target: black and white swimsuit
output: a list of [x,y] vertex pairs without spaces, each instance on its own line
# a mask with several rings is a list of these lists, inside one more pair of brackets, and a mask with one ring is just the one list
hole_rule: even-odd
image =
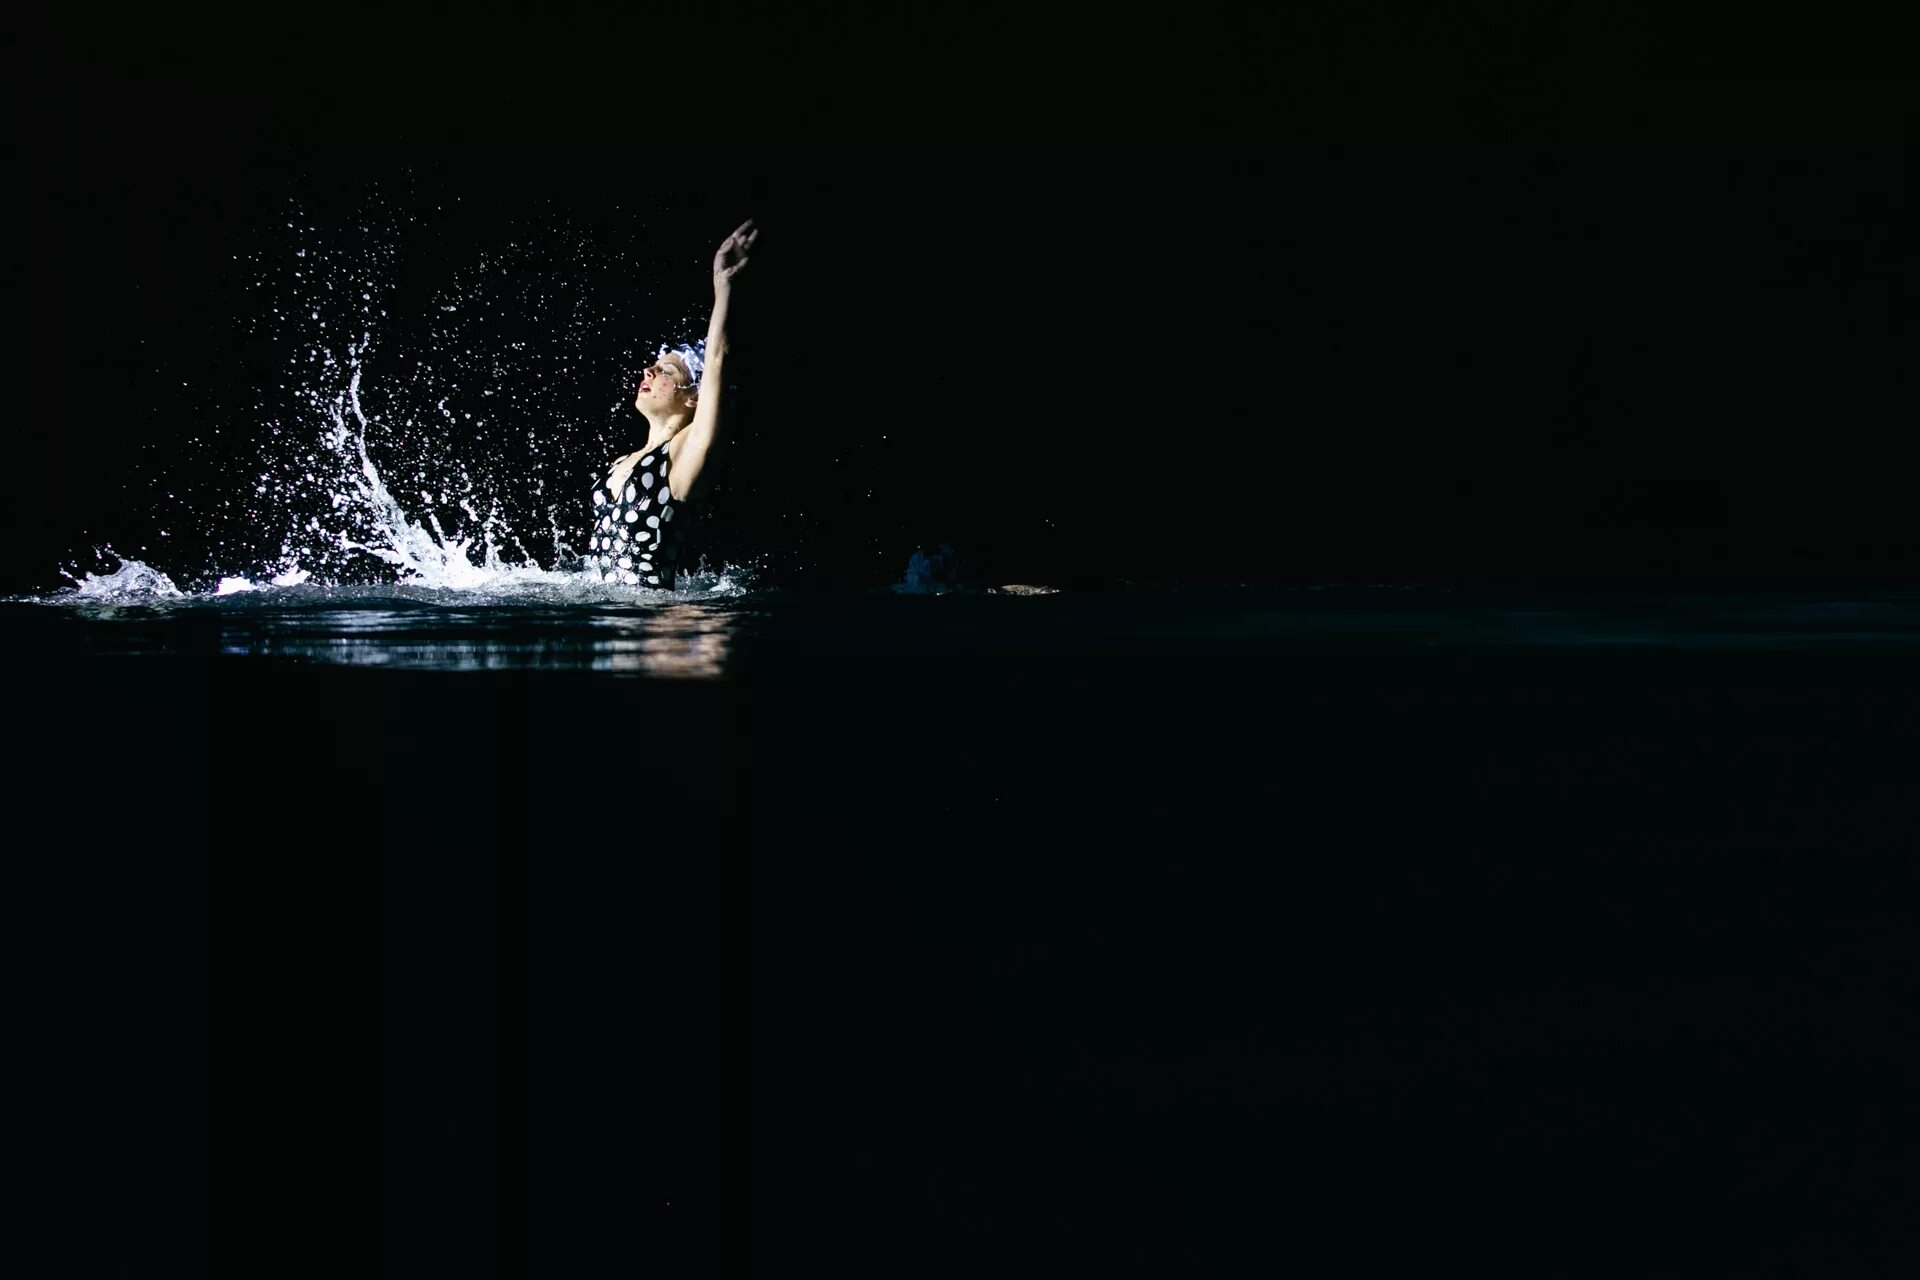
[[587,565],[604,582],[672,588],[684,545],[686,528],[684,503],[673,498],[667,483],[670,459],[664,442],[642,456],[616,492],[599,482],[592,491],[592,518]]

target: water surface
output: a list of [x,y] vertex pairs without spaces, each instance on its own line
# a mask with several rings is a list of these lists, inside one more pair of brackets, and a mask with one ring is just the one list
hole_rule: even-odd
[[915,596],[891,591],[800,593],[723,585],[645,596],[555,574],[556,580],[476,591],[421,587],[271,587],[220,595],[58,594],[0,604],[16,645],[76,646],[102,656],[209,656],[416,670],[575,670],[647,677],[729,679],[750,667],[803,654],[886,657],[1132,655],[1145,661],[1222,654],[1282,657],[1315,651],[1380,652],[1432,650],[1629,650],[1750,653],[1889,651],[1920,645],[1920,590],[1769,591],[1669,594],[1500,592],[1393,586],[1217,587],[1028,595],[978,591]]
[[[832,1257],[842,1275],[1051,1273],[1156,1276],[1407,1270],[1446,1253],[1503,1273],[1639,1274],[1654,1255],[1686,1274],[1875,1274],[1908,1221],[1879,1207],[1912,1146],[1912,779],[1920,773],[1920,600],[1912,590],[1554,593],[1356,585],[1003,594],[786,591],[752,584],[635,595],[549,575],[477,589],[292,585],[197,594],[118,589],[0,602],[7,692],[29,749],[6,779],[13,813],[48,815],[57,831],[16,883],[94,1036],[86,1062],[119,1063],[136,1028],[142,1067],[72,1122],[78,1149],[120,1152],[115,1168],[179,1178],[182,1152],[212,1132],[212,1206],[280,1240],[325,1239],[413,1274],[583,1274],[658,1270],[665,1221],[698,1275]],[[100,1174],[90,1163],[47,1194],[84,1198]]]

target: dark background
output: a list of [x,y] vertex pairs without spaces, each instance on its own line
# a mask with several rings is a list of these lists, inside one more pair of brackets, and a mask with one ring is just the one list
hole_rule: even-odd
[[[595,11],[498,6],[398,17],[347,6],[313,30],[146,18],[17,28],[6,283],[17,420],[7,494],[7,587],[39,589],[104,541],[190,577],[211,565],[207,548],[157,544],[152,492],[175,484],[218,497],[189,441],[218,427],[226,462],[259,449],[258,388],[284,373],[291,351],[246,338],[262,307],[244,260],[271,247],[288,207],[321,229],[350,227],[376,189],[414,223],[382,341],[406,350],[432,288],[537,225],[645,229],[630,316],[596,340],[651,345],[706,308],[711,249],[746,215],[765,233],[739,312],[738,434],[705,539],[725,559],[761,558],[783,584],[875,585],[896,579],[915,545],[952,541],[983,581],[1910,580],[1916,543],[1906,491],[1914,394],[1909,356],[1916,263],[1909,97],[1897,80],[1753,78],[1766,64],[1732,57],[1733,79],[1663,79],[1686,33],[1493,5],[1403,24],[1300,16],[1053,37],[978,20],[911,28],[823,13],[732,29],[611,22]],[[114,472],[106,502],[76,500],[74,477]],[[569,483],[605,461],[585,446],[564,460]],[[507,316],[483,342],[519,337]]]
[[[1404,1266],[1471,1254],[1501,1271],[1865,1272],[1913,1235],[1898,1198],[1913,1114],[1902,1026],[1912,696],[1902,663],[1464,658],[1165,661],[1142,682],[1134,650],[950,662],[931,698],[921,656],[770,646],[753,678],[713,685],[374,672],[205,658],[98,660],[63,611],[34,611],[38,628],[8,629],[9,707],[34,751],[7,804],[48,856],[19,861],[32,1115],[30,1216],[83,1258],[238,1275],[510,1272],[520,1256],[658,1260],[681,1275],[837,1257],[845,1274],[1222,1273],[1250,1258]],[[740,305],[739,434],[708,534],[724,556],[764,557],[778,585],[878,586],[923,542],[953,541],[984,581],[1911,582],[1913,156],[1906,86],[1870,77],[1872,46],[1801,27],[1681,32],[1661,14],[1475,3],[1422,19],[1172,14],[1127,27],[1040,30],[1030,13],[905,20],[796,8],[770,26],[566,6],[350,7],[238,21],[73,9],[8,28],[6,590],[47,589],[99,539],[191,577],[209,549],[155,541],[157,478],[198,496],[257,444],[256,392],[287,355],[248,336],[247,254],[275,247],[290,203],[322,229],[351,228],[371,190],[412,193],[422,223],[390,306],[396,346],[439,281],[556,211],[615,240],[639,208],[658,258],[633,261],[632,341],[647,348],[702,303],[712,246],[749,213],[765,233]],[[601,855],[551,802],[608,708],[688,725],[678,842]]]

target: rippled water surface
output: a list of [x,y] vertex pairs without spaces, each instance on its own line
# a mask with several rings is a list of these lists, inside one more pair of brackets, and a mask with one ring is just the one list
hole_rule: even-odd
[[[138,574],[0,608],[25,761],[7,774],[10,812],[56,815],[44,883],[18,896],[50,925],[44,955],[111,955],[81,999],[108,1063],[124,1058],[126,1026],[153,1024],[142,1066],[197,1043],[173,1027],[199,1017],[219,1029],[207,1106],[182,1112],[204,1069],[179,1059],[180,1087],[128,1092],[82,1149],[120,1149],[126,1124],[171,1125],[147,1145],[160,1171],[211,1122],[223,1211],[302,1240],[355,1220],[418,1240],[421,1275],[458,1249],[531,1259],[516,1275],[658,1271],[636,1204],[676,1215],[702,1262],[860,1254],[846,1275],[999,1274],[1010,1257],[1095,1258],[1101,1276],[1282,1274],[1296,1246],[1400,1272],[1434,1250],[1506,1257],[1521,1276],[1574,1241],[1630,1275],[1660,1234],[1696,1241],[1699,1274],[1769,1274],[1776,1243],[1749,1223],[1785,1222],[1798,1256],[1825,1261],[1836,1238],[1862,1243],[1823,1274],[1879,1274],[1870,1252],[1910,1219],[1862,1208],[1899,1177],[1915,1061],[1896,1030],[1908,1015],[1919,593],[1909,589],[1639,594],[1346,586],[994,593],[799,592],[697,579],[674,593],[632,593],[542,569],[474,588],[255,586],[192,594]],[[301,1168],[376,1171],[299,1197],[284,1194],[295,1151]],[[900,1270],[934,1241],[957,1266]],[[391,1210],[391,1187],[439,1191]]]
[[1920,645],[1920,591],[1905,589],[1664,594],[1520,593],[1377,586],[1150,589],[1119,592],[1020,594],[995,591],[916,596],[887,591],[806,594],[719,586],[643,596],[557,576],[486,592],[417,587],[348,588],[301,585],[199,595],[61,593],[0,603],[15,644],[77,647],[101,655],[217,655],[228,658],[425,670],[554,669],[693,679],[729,678],[756,661],[807,653],[897,655],[1127,653],[1145,658],[1357,649],[1613,649],[1759,651],[1895,649]]

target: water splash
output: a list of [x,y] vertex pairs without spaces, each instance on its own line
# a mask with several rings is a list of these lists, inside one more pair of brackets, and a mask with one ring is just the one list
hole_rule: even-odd
[[[503,560],[499,542],[504,531],[496,503],[468,536],[449,535],[435,514],[428,512],[424,524],[413,519],[390,491],[368,452],[366,436],[370,423],[360,397],[362,373],[357,350],[351,350],[351,375],[344,395],[331,409],[332,425],[324,443],[342,464],[344,485],[333,492],[334,506],[357,516],[354,525],[365,530],[362,541],[341,530],[336,536],[339,548],[366,552],[394,567],[398,581],[462,590],[517,580],[547,583],[565,578],[541,567],[528,556],[518,563]],[[473,557],[477,542],[481,558],[477,564]],[[297,564],[289,564],[284,572],[297,571]]]
[[758,566],[726,563],[712,568],[704,559],[680,574],[673,589],[632,587],[602,583],[595,573],[512,568],[493,574],[479,569],[461,585],[412,578],[377,583],[316,581],[301,570],[258,581],[243,575],[221,575],[207,590],[181,589],[162,571],[138,560],[121,560],[108,549],[101,553],[119,562],[110,572],[60,572],[75,585],[56,592],[3,598],[5,603],[194,605],[245,597],[232,603],[269,608],[328,608],[390,604],[427,604],[453,609],[507,605],[550,606],[674,606],[736,600],[754,593],[761,574]]
[[[495,503],[483,518],[466,506],[472,528],[450,532],[431,510],[417,520],[392,492],[368,448],[368,434],[376,425],[361,400],[361,346],[350,347],[347,385],[328,411],[329,425],[320,442],[325,461],[311,460],[310,482],[325,490],[332,521],[313,516],[282,539],[280,560],[263,573],[220,573],[208,591],[183,590],[162,570],[102,547],[95,554],[118,561],[116,569],[97,572],[60,572],[76,585],[65,600],[115,603],[195,600],[267,593],[286,604],[401,599],[450,603],[668,603],[735,598],[753,590],[759,566],[726,564],[711,568],[704,557],[680,574],[674,589],[610,585],[580,566],[554,521],[556,568],[541,566],[511,533]],[[389,566],[389,572],[372,579],[363,574],[316,574],[300,562],[323,563],[342,553],[358,553]],[[509,543],[521,553],[516,560],[502,551]]]
[[[185,598],[186,594],[179,589],[166,574],[137,560],[121,560],[118,568],[111,572],[97,574],[89,572],[77,576],[64,570],[62,574],[75,583],[73,598],[83,601],[121,603]],[[113,555],[110,549],[102,549],[106,555]]]
[[924,548],[915,550],[908,563],[903,579],[889,588],[892,592],[908,594],[942,594],[962,589],[961,563],[953,545],[942,542],[930,555]]
[[[413,224],[418,202],[398,208],[375,201],[354,226],[315,224],[290,209],[282,244],[246,256],[261,310],[239,326],[255,352],[282,352],[281,381],[262,370],[249,428],[236,432],[230,416],[169,454],[153,460],[143,492],[171,523],[184,514],[197,547],[168,543],[184,560],[204,554],[200,574],[168,565],[188,594],[222,597],[310,587],[340,590],[397,588],[506,597],[572,591],[586,575],[575,548],[593,468],[632,445],[636,424],[629,390],[583,414],[602,392],[631,386],[649,357],[625,335],[646,331],[686,334],[693,318],[634,311],[631,258],[642,231],[578,233],[562,221],[489,248],[441,279],[420,306],[388,317],[407,249],[431,231]],[[756,568],[730,565],[706,574],[683,571],[676,591],[595,587],[593,598],[673,600],[745,590]],[[685,361],[697,381],[704,371],[704,341],[659,344]],[[206,469],[159,486],[151,478],[189,465]],[[86,580],[117,580],[125,567]]]

